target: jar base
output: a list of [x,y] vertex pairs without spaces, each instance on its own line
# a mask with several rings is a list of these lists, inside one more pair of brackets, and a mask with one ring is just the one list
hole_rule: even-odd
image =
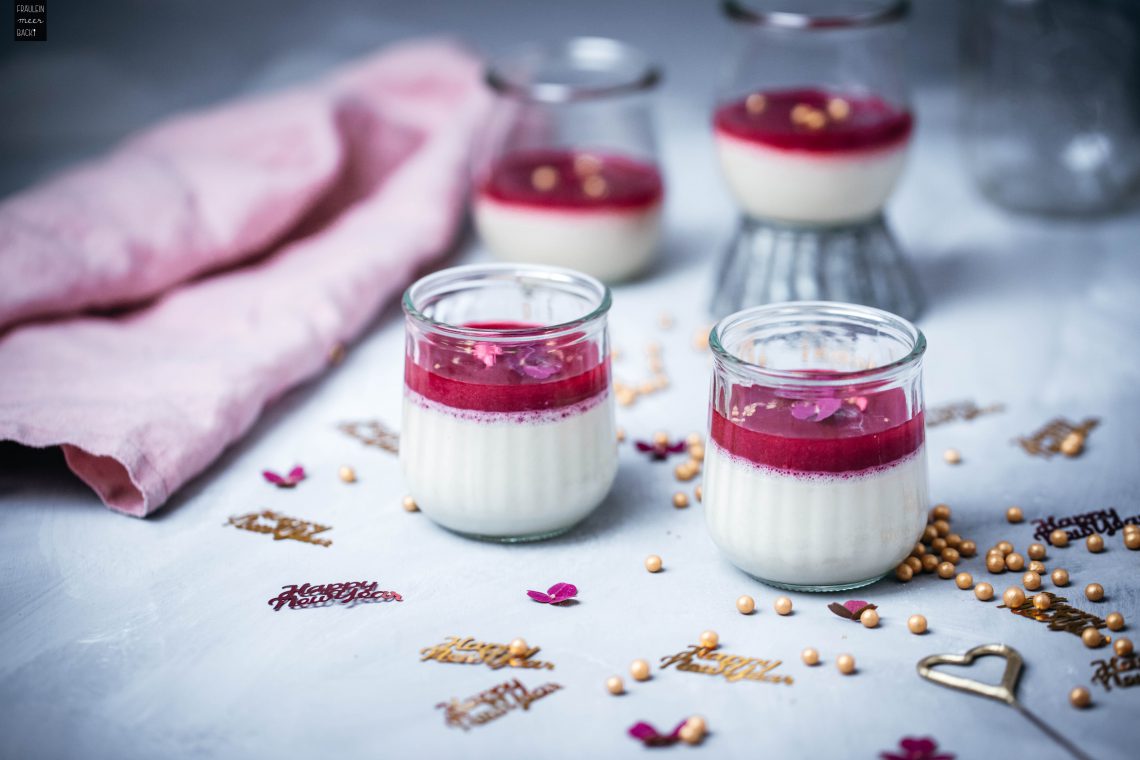
[[766,585],[785,590],[796,592],[823,593],[847,591],[865,587],[885,578],[891,573],[888,571],[865,580],[836,584],[798,584],[774,581],[750,574],[750,576]]
[[565,527],[536,533],[517,536],[498,536],[473,533],[454,529],[436,522],[435,524],[447,531],[461,537],[490,543],[509,544],[532,543],[551,539],[568,533],[580,524],[584,519]]
[[832,226],[797,225],[742,216],[735,235],[723,257],[716,278],[710,310],[715,317],[723,317],[747,307],[786,301],[813,300],[848,302],[876,307],[913,321],[924,309],[923,297],[912,268],[887,226],[882,213],[864,221]]

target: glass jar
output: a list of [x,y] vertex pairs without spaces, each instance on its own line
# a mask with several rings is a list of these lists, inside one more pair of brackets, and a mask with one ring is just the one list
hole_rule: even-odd
[[489,264],[451,268],[424,277],[409,288],[403,298],[406,328],[405,389],[399,454],[408,492],[427,516],[448,529],[474,537],[507,541],[536,540],[564,532],[589,515],[606,497],[617,471],[617,450],[606,321],[611,302],[609,289],[592,277],[562,268]]
[[966,166],[979,188],[989,199],[1014,210],[1052,214],[1092,214],[1113,211],[1128,201],[1140,178],[1140,5],[1133,0],[970,0],[960,28],[962,53],[962,135]]
[[868,307],[826,302],[793,302],[743,310],[717,323],[709,339],[714,355],[709,441],[705,458],[704,503],[707,524],[715,543],[733,564],[766,583],[795,590],[824,591],[854,588],[879,580],[910,554],[925,528],[928,496],[921,369],[926,343],[923,334],[912,324],[890,313]]
[[645,270],[654,258],[660,236],[663,186],[652,125],[650,96],[661,76],[641,52],[621,42],[602,38],[575,38],[551,47],[528,46],[492,61],[485,77],[495,96],[495,105],[474,150],[472,202],[476,227],[489,252],[502,260],[567,266],[609,282],[625,280]]

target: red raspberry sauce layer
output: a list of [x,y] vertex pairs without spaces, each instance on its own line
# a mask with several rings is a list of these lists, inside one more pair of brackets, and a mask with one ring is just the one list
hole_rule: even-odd
[[609,386],[609,361],[596,342],[583,339],[582,333],[560,338],[555,346],[538,337],[545,328],[532,324],[502,321],[467,323],[466,327],[500,330],[535,328],[536,341],[514,346],[501,345],[503,353],[491,356],[497,344],[476,342],[475,346],[454,342],[449,344],[418,340],[418,356],[407,355],[405,362],[405,384],[408,389],[434,402],[458,409],[491,412],[524,412],[556,409],[577,404],[605,392]]
[[[500,202],[552,210],[628,210],[641,210],[659,203],[663,195],[663,185],[660,174],[653,164],[621,156],[548,149],[510,152],[496,162],[480,191],[482,195]],[[552,176],[556,179],[550,187],[536,187],[536,179],[547,180]]]
[[[715,111],[714,124],[717,131],[741,139],[780,149],[824,154],[876,150],[894,146],[907,140],[913,128],[913,117],[909,111],[898,107],[876,96],[855,97],[811,88],[759,92],[765,99],[764,109],[757,113],[749,112],[744,98],[721,106]],[[834,98],[841,98],[849,107],[849,112],[843,120],[828,117],[824,126],[815,130],[792,121],[792,111],[798,105],[803,104],[827,113],[827,104]]]
[[755,464],[784,471],[808,473],[852,473],[891,464],[917,451],[925,440],[923,412],[907,419],[905,390],[898,388],[858,397],[867,401],[864,410],[846,399],[837,412],[820,421],[801,420],[792,415],[793,399],[777,397],[771,389],[734,387],[730,403],[720,407],[742,411],[750,404],[757,403],[754,413],[734,422],[713,408],[711,423],[711,437],[718,446],[732,454]]

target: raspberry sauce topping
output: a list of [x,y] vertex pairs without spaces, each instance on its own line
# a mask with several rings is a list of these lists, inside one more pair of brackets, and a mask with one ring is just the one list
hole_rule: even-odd
[[510,152],[498,159],[481,189],[481,194],[496,201],[551,210],[641,210],[658,203],[664,193],[660,174],[653,164],[622,156],[548,149]]
[[834,153],[875,150],[892,147],[904,142],[912,132],[913,118],[910,112],[873,95],[863,96],[842,95],[815,88],[800,88],[757,93],[721,106],[715,112],[714,123],[717,131],[733,137],[784,150],[818,153]]
[[405,361],[405,384],[408,389],[434,402],[458,409],[489,412],[522,412],[558,409],[580,403],[605,392],[609,385],[609,362],[599,344],[578,333],[553,339],[542,338],[543,326],[519,322],[468,322],[465,327],[490,330],[534,330],[535,340],[518,343],[507,343],[458,340],[439,337],[415,340]]
[[[924,420],[921,411],[910,417],[905,390],[898,388],[856,396],[804,400],[782,396],[771,388],[735,386],[729,392],[728,403],[717,402],[712,413],[711,438],[723,449],[752,463],[785,471],[805,473],[850,473],[891,464],[915,452],[924,443]],[[730,410],[728,416],[721,414],[717,408]]]

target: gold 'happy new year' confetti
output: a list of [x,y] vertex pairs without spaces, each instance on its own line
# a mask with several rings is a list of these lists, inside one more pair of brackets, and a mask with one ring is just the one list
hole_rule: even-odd
[[506,666],[529,669],[554,669],[554,665],[548,662],[532,659],[541,648],[528,646],[523,654],[511,655],[510,645],[477,641],[472,637],[449,636],[443,643],[421,649],[421,661],[431,660],[444,663],[465,664],[485,664],[495,670]]
[[435,708],[444,710],[445,724],[450,727],[460,728],[466,731],[473,727],[483,725],[502,716],[515,709],[527,711],[534,702],[563,688],[560,684],[546,683],[532,690],[525,686],[516,678],[497,685],[464,700],[453,698],[447,702],[438,703]]
[[979,407],[974,401],[960,401],[929,408],[925,410],[924,416],[927,427],[932,427],[958,420],[970,421],[980,416],[1004,411],[1004,405],[1000,403],[991,404],[985,407]]
[[1100,683],[1107,692],[1114,688],[1126,688],[1134,686],[1140,686],[1140,654],[1134,653],[1124,656],[1116,656],[1106,660],[1091,660],[1090,665],[1096,666],[1096,671],[1090,680],[1094,683]]
[[230,517],[226,525],[253,532],[272,534],[275,540],[290,539],[327,547],[333,542],[329,539],[314,537],[318,534],[330,530],[331,526],[320,525],[315,523],[285,516],[267,510],[243,515]]
[[1086,440],[1091,432],[1099,423],[1098,418],[1088,418],[1079,424],[1074,424],[1063,418],[1057,418],[1050,421],[1032,435],[1015,440],[1025,451],[1031,455],[1049,458],[1058,453],[1063,453],[1067,456],[1072,457],[1079,455],[1083,449]]
[[1022,604],[1015,608],[1009,608],[1004,603],[997,607],[1009,609],[1014,614],[1048,624],[1048,629],[1056,631],[1065,631],[1080,636],[1086,628],[1093,627],[1098,629],[1107,627],[1106,621],[1098,616],[1073,607],[1067,603],[1067,599],[1047,591],[1039,592],[1050,598],[1050,606],[1045,610],[1040,610],[1035,607],[1031,597],[1027,597]]
[[379,420],[365,420],[367,421],[343,422],[337,426],[340,431],[356,439],[369,446],[373,446],[394,454],[398,454],[399,435]]
[[[771,674],[783,661],[748,657],[719,652],[699,645],[692,645],[678,653],[662,657],[660,666],[663,670],[674,664],[678,670],[716,676],[722,676],[732,683],[743,680],[792,684],[794,679],[790,676]],[[701,661],[711,663],[706,665]]]

